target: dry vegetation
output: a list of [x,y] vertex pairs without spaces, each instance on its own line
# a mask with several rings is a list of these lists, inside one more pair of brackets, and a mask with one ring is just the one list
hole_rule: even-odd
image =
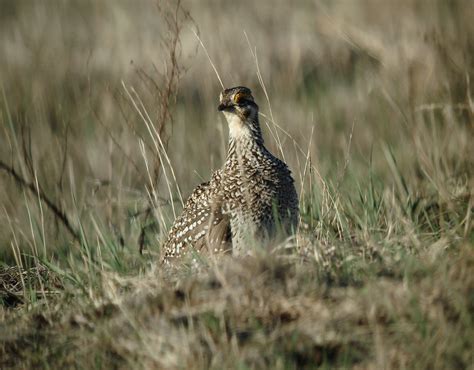
[[[474,2],[466,0],[339,1],[181,1],[46,1],[10,0],[1,2],[0,23],[0,367],[220,369],[354,368],[473,369],[474,237],[472,216],[474,208],[474,104],[473,100],[474,58]],[[226,124],[216,109],[220,84],[209,61],[208,54],[226,86],[241,84],[251,87],[259,103],[268,147],[291,164],[301,199],[301,227],[296,238],[270,251],[255,250],[255,257],[240,260],[203,261],[197,270],[184,264],[168,272],[156,265],[165,233],[189,191],[223,162],[226,148]]]

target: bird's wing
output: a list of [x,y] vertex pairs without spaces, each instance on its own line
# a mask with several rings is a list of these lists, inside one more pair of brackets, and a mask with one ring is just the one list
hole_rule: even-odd
[[218,251],[229,248],[231,242],[230,221],[228,216],[222,213],[222,202],[218,194],[221,178],[220,171],[217,171],[209,182],[203,183],[197,186],[185,203],[182,214],[176,219],[174,224],[170,231],[163,248],[163,261],[177,258],[191,251],[205,251],[205,247],[210,252]]

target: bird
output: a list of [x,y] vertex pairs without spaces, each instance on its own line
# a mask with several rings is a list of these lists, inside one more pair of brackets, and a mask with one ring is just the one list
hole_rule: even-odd
[[182,213],[175,220],[162,249],[162,263],[171,264],[189,254],[229,253],[233,256],[246,256],[254,242],[266,245],[280,237],[285,237],[294,233],[298,225],[299,214],[298,197],[291,171],[285,163],[276,157],[265,147],[259,120],[259,109],[249,88],[241,86],[225,89],[220,93],[218,110],[223,113],[228,123],[229,137],[226,160],[222,167],[214,172],[209,181],[202,183],[195,188],[184,204]]

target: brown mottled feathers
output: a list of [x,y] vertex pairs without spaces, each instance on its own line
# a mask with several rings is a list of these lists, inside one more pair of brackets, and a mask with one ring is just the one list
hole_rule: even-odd
[[220,171],[216,171],[212,177],[211,181],[203,183],[197,186],[186,202],[182,213],[176,220],[164,245],[164,251],[163,260],[166,261],[177,258],[190,251],[202,252],[204,248],[209,252],[214,252],[227,250],[231,244],[230,220],[228,215],[222,214],[222,201],[218,193],[221,181],[221,176]]
[[190,252],[203,253],[207,254],[232,249],[232,256],[242,256],[249,252],[252,242],[256,241],[263,245],[282,236],[286,237],[296,229],[298,222],[298,198],[291,173],[286,164],[274,156],[265,148],[258,118],[258,106],[251,95],[250,89],[243,87],[236,87],[222,91],[220,98],[219,110],[223,112],[229,124],[229,143],[226,161],[221,169],[215,172],[209,182],[203,183],[195,189],[185,204],[182,215],[177,218],[164,245],[163,252],[163,261],[168,263]]

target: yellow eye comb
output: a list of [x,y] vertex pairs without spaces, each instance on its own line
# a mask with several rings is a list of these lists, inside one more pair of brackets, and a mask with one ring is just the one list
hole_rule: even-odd
[[243,99],[247,99],[252,100],[250,95],[242,92],[239,92],[235,94],[233,98],[235,104],[239,104]]

